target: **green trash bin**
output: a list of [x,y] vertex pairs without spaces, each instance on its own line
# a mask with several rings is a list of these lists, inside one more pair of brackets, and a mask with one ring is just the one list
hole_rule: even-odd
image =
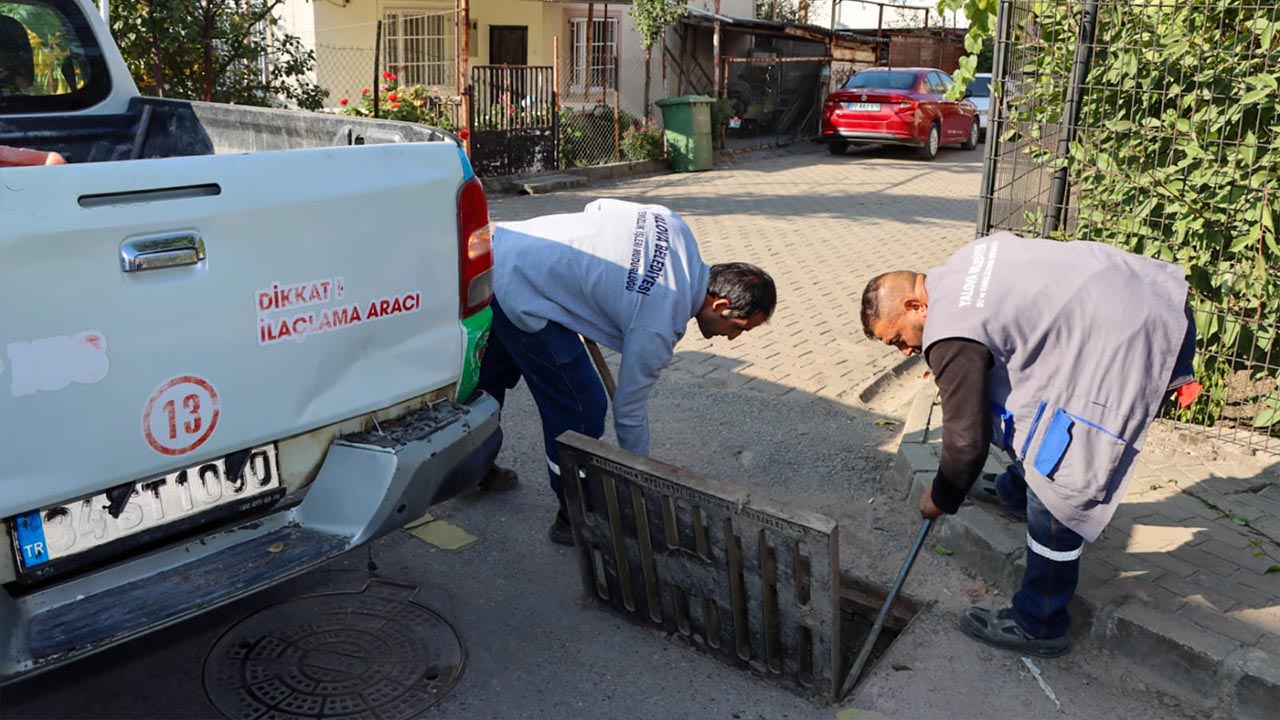
[[712,170],[714,153],[711,124],[711,108],[715,101],[711,96],[685,95],[658,100],[656,104],[662,109],[666,140],[671,160],[672,169],[677,172]]

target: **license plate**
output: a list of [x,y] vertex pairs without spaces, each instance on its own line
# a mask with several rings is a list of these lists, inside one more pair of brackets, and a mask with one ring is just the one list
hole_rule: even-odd
[[259,446],[250,451],[238,478],[230,478],[225,457],[159,477],[62,505],[52,506],[20,515],[10,521],[20,570],[31,571],[54,561],[73,557],[144,533],[195,517],[218,508],[229,510],[253,505],[253,500],[280,488],[277,452],[275,444]]
[[879,112],[881,108],[881,103],[875,103],[851,102],[844,104],[846,110],[853,111]]

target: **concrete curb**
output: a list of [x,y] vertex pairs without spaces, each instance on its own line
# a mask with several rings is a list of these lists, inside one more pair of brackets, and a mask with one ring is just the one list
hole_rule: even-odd
[[520,192],[526,185],[538,182],[541,178],[563,176],[581,178],[587,183],[621,179],[669,172],[669,161],[665,160],[623,162],[591,167],[576,168],[569,170],[556,170],[544,172],[485,178],[480,179],[488,194],[514,194]]
[[878,397],[891,384],[909,374],[918,370],[923,363],[919,356],[896,357],[893,362],[879,368],[865,384],[857,389],[856,396],[861,403],[868,404]]
[[[1147,605],[1122,584],[1091,571],[1087,559],[1082,565],[1080,583],[1071,610],[1073,621],[1071,636],[1074,643],[1091,643],[1112,653],[1152,687],[1184,703],[1217,716],[1250,719],[1273,718],[1280,703],[1280,657],[1259,648],[1242,646],[1239,642],[1201,628],[1173,613]],[[955,515],[947,517],[934,529],[937,542],[954,552],[954,558],[1010,598],[1017,589],[1025,566],[1025,526],[1006,518],[995,509],[967,504]],[[903,425],[898,453],[890,472],[903,489],[903,501],[910,512],[917,512],[919,496],[933,481],[941,454],[942,417],[935,386],[929,381],[919,390]],[[999,471],[1004,466],[992,454],[987,469]]]

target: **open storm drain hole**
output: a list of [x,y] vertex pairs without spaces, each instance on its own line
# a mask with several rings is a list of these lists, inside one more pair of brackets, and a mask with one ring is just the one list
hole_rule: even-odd
[[[850,670],[869,636],[874,622],[882,608],[888,593],[887,588],[875,585],[859,578],[841,575],[840,624],[839,631],[841,635],[842,675]],[[894,603],[870,654],[867,667],[862,674],[863,679],[923,608],[923,603],[900,593]]]
[[228,630],[212,647],[204,666],[204,686],[210,702],[227,718],[254,720],[261,718],[375,718],[389,720],[416,717],[450,691],[462,671],[466,654],[453,628],[435,612],[411,600],[417,587],[375,579],[358,591],[315,595],[277,605],[251,615]]

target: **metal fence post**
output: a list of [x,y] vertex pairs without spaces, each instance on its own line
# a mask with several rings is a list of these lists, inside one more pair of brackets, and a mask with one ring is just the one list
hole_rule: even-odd
[[474,100],[469,75],[469,34],[470,29],[469,0],[460,0],[459,7],[459,16],[457,25],[461,26],[462,37],[460,42],[461,50],[460,56],[457,61],[461,85],[458,89],[463,96],[461,126],[468,130],[468,137],[463,140],[464,148],[468,154],[472,155],[472,140],[471,135],[475,132],[472,127],[474,110],[473,109]]
[[992,102],[989,109],[984,165],[979,200],[978,236],[990,235],[995,189],[997,164],[999,160],[1001,141],[999,127],[1003,119],[1000,112],[1008,85],[1009,66],[1008,59],[1012,28],[1013,0],[1001,0],[998,9],[996,42],[992,81],[990,90]]
[[[1092,56],[1092,48],[1095,41],[1098,10],[1097,0],[1085,1],[1063,116],[1064,127],[1060,129],[1057,151],[1059,158],[1066,158],[1070,151],[1070,144],[1075,137]],[[1044,220],[1042,235],[1047,237],[1060,228],[1065,210],[1068,181],[1068,171],[1065,164],[1054,172],[1050,195],[1050,206]]]
[[378,20],[376,24],[376,34],[374,54],[374,83],[372,87],[373,97],[373,118],[379,118],[379,105],[381,78],[380,76],[383,20]]
[[553,41],[552,92],[553,165],[554,169],[561,170],[560,134],[560,58],[559,35],[554,35]]

